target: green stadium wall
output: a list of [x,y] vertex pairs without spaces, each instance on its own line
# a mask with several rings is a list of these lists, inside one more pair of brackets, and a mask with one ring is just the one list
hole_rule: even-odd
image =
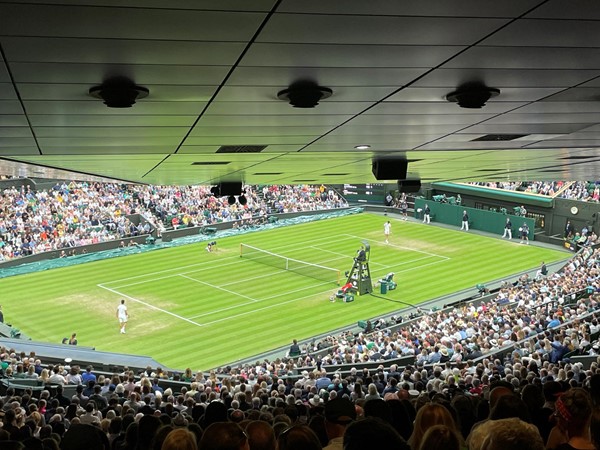
[[535,223],[534,219],[484,210],[438,202],[421,198],[415,199],[415,218],[422,219],[422,211],[427,203],[429,206],[432,216],[432,222],[437,222],[460,227],[462,222],[462,213],[466,210],[469,216],[470,228],[479,230],[495,234],[503,234],[507,216],[510,218],[513,226],[513,239],[518,237],[518,229],[523,223],[527,223],[529,230],[529,239],[533,241]]

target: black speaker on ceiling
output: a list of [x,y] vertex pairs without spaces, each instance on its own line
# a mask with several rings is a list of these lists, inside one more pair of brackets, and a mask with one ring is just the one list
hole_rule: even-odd
[[398,188],[399,192],[410,193],[414,193],[418,192],[421,188],[421,179],[405,179],[403,180],[398,180]]
[[372,160],[372,172],[377,180],[403,180],[407,178],[408,161],[403,158],[381,158]]

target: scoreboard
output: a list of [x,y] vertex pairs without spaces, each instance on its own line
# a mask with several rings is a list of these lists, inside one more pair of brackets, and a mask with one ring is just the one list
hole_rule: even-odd
[[384,204],[386,193],[392,189],[386,189],[386,183],[372,183],[370,184],[343,184],[340,190],[342,194],[349,203],[369,203]]

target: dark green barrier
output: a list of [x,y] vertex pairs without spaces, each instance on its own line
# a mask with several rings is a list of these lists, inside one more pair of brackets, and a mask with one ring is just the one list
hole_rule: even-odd
[[475,229],[501,235],[503,234],[506,222],[506,218],[509,217],[512,224],[512,233],[513,239],[519,239],[519,227],[526,223],[529,228],[529,240],[533,240],[535,223],[534,219],[496,212],[436,202],[418,197],[415,201],[415,217],[422,219],[423,215],[417,211],[423,210],[426,203],[429,207],[431,212],[431,221],[461,227],[463,211],[466,210],[469,216],[469,228]]

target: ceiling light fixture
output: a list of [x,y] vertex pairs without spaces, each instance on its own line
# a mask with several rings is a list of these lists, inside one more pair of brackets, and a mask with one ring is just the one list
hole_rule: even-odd
[[103,100],[105,105],[111,108],[128,108],[135,104],[137,100],[147,97],[150,91],[145,87],[139,86],[129,79],[125,77],[114,77],[104,81],[101,85],[95,86],[89,89],[89,96]]
[[471,83],[466,83],[458,87],[458,89],[446,96],[447,101],[457,103],[461,108],[477,109],[482,108],[490,98],[496,97],[500,94],[500,90],[495,88],[491,88],[480,82],[473,82]]
[[301,80],[293,83],[286,89],[278,92],[277,97],[281,100],[288,101],[293,107],[302,108],[312,108],[319,104],[319,101],[327,98],[331,96],[333,92],[331,89],[319,86],[318,84],[313,81],[307,80]]

